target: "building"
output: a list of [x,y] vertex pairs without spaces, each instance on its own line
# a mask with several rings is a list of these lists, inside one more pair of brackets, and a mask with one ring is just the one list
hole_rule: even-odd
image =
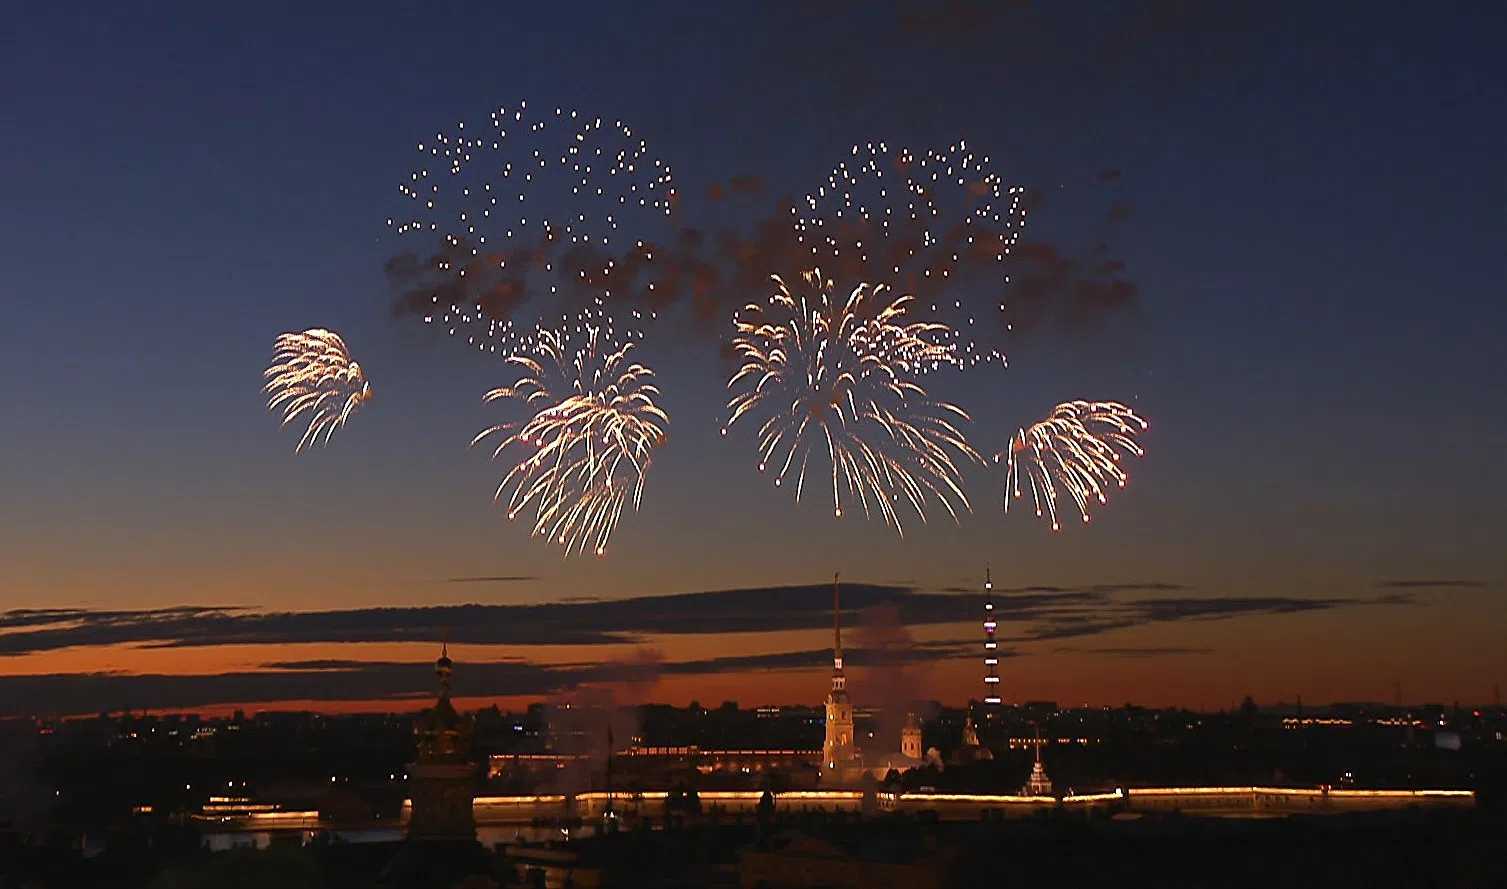
[[815,788],[820,781],[823,750],[815,746],[804,748],[705,748],[695,745],[681,746],[636,746],[615,750],[613,756],[613,769],[619,786],[627,788],[665,788],[699,783],[697,776],[709,777],[716,785],[745,786],[750,781],[770,781],[783,788]]
[[922,728],[919,720],[913,711],[907,714],[906,722],[901,732],[901,752],[903,756],[917,760],[923,760],[922,743]]
[[892,753],[875,760],[865,759],[865,771],[877,780],[883,780],[892,771],[899,773],[925,765],[926,761],[922,748],[922,731],[919,719],[914,712],[909,712],[900,733],[900,749],[898,754]]
[[1053,796],[1053,785],[1046,773],[1041,758],[1041,751],[1042,741],[1038,728],[1034,742],[1035,754],[1032,770],[1028,779],[1022,790],[1023,795],[1030,796]]
[[491,856],[477,841],[473,808],[478,767],[470,760],[473,721],[457,712],[450,701],[452,664],[445,646],[435,666],[440,691],[436,703],[417,720],[414,727],[417,751],[416,761],[408,766],[410,805],[406,841],[383,870],[375,885],[384,889],[418,889],[422,887],[496,887]]
[[976,762],[994,759],[992,752],[988,747],[981,745],[970,707],[970,711],[965,719],[959,746],[953,753],[953,763],[959,765],[966,765]]
[[822,781],[831,784],[852,780],[861,769],[854,737],[853,709],[846,688],[840,630],[840,575],[834,575],[834,640],[832,685],[825,702],[825,725],[822,767]]
[[469,759],[472,729],[471,722],[456,711],[450,700],[452,665],[446,645],[435,665],[440,690],[435,706],[424,713],[415,724],[417,760],[409,766],[411,810],[408,826],[408,838],[418,840],[475,840],[476,830],[472,811],[477,768]]

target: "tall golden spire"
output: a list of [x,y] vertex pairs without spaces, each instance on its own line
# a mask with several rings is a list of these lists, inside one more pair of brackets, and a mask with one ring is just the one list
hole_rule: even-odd
[[836,657],[840,660],[842,651],[840,629],[840,573],[834,573],[834,602],[833,606],[834,626],[834,649]]

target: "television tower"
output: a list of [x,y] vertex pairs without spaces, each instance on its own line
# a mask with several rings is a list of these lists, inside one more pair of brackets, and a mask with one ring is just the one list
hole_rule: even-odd
[[995,639],[996,623],[992,598],[992,580],[990,569],[986,567],[986,581],[985,585],[986,597],[983,627],[985,632],[984,655],[985,677],[984,675],[985,691],[983,702],[987,707],[998,707],[1001,703],[998,687],[1000,679],[997,673],[998,660],[997,643]]

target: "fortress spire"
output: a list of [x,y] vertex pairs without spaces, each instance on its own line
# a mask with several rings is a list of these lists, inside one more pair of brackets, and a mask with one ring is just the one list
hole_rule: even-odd
[[825,736],[823,746],[822,781],[829,785],[840,785],[844,782],[853,780],[858,762],[855,744],[852,708],[847,694],[841,642],[840,574],[834,574],[833,589],[833,621],[834,633],[832,686],[825,702]]
[[834,642],[833,655],[834,659],[833,682],[833,691],[840,691],[844,689],[845,683],[841,638],[840,615],[840,573],[834,573],[833,598]]

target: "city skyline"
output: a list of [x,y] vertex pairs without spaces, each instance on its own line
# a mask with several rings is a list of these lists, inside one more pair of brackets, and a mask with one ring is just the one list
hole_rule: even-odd
[[[184,7],[176,16],[32,9],[10,16],[20,38],[0,66],[10,82],[48,84],[10,99],[0,161],[11,175],[0,238],[12,258],[0,342],[0,392],[9,416],[0,461],[0,716],[129,710],[414,709],[426,705],[433,651],[448,640],[463,707],[609,693],[619,703],[820,703],[831,667],[827,577],[841,571],[854,705],[980,697],[984,571],[993,571],[1003,700],[1228,708],[1249,693],[1258,701],[1491,701],[1507,670],[1502,445],[1501,299],[1503,80],[1489,77],[1490,29],[1391,9],[1359,22],[1340,10],[1203,9],[1170,4],[1091,14],[956,2],[934,17],[909,8],[813,11],[745,5],[691,12],[663,3],[564,19],[548,9],[306,17]],[[1058,534],[1023,510],[1000,511],[1003,471],[991,462],[961,472],[971,507],[955,524],[940,507],[897,533],[810,496],[799,505],[755,468],[753,432],[723,429],[732,329],[720,313],[771,293],[725,270],[709,306],[683,297],[637,353],[653,364],[671,420],[637,512],[625,512],[604,555],[567,557],[491,501],[504,469],[467,442],[504,415],[482,393],[510,382],[500,365],[401,309],[404,289],[384,269],[411,247],[387,229],[418,140],[518,100],[628,120],[676,170],[675,227],[749,238],[868,139],[924,148],[967,140],[1036,200],[1022,238],[1028,273],[1004,297],[1019,313],[1006,345],[1010,365],[928,375],[933,392],[969,408],[971,441],[988,456],[1063,400],[1114,398],[1151,420],[1127,484],[1083,526],[1070,508]],[[317,327],[339,330],[372,383],[372,397],[328,445],[294,454],[299,435],[266,413],[261,377],[278,334]],[[822,53],[796,51],[797,36],[822,35]]]

